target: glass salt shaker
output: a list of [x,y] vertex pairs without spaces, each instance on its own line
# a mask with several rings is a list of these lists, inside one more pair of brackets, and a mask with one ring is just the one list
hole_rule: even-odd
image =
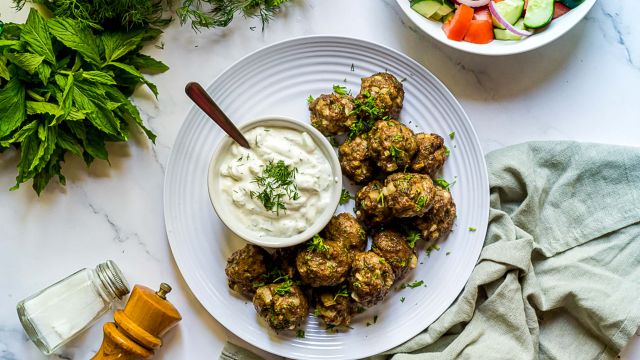
[[48,355],[86,329],[108,311],[116,300],[122,298],[129,293],[129,285],[118,267],[113,261],[109,260],[100,264],[94,269],[83,269],[23,300],[17,306],[17,311],[24,330],[34,344],[44,353]]

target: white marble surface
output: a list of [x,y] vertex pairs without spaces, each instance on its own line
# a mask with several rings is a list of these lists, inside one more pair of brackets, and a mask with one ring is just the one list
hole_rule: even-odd
[[[8,152],[0,156],[0,300],[0,360],[45,359],[23,334],[15,312],[15,304],[24,297],[82,267],[93,266],[110,257],[122,267],[130,282],[155,286],[164,280],[175,287],[169,298],[182,312],[185,320],[168,335],[156,359],[189,359],[216,358],[226,340],[233,337],[206,313],[189,291],[173,261],[164,230],[162,196],[164,168],[175,136],[191,104],[183,93],[183,85],[192,79],[208,84],[229,65],[250,52],[269,44],[296,36],[314,34],[339,34],[375,41],[403,52],[420,62],[441,79],[461,102],[475,126],[485,151],[529,140],[565,139],[638,146],[640,137],[640,24],[635,17],[640,11],[640,2],[632,0],[601,0],[578,26],[553,44],[530,53],[501,58],[473,56],[447,48],[414,30],[399,12],[394,0],[296,0],[261,34],[258,21],[237,18],[228,29],[195,33],[187,26],[171,25],[162,37],[164,49],[150,46],[144,51],[165,61],[171,68],[170,72],[152,77],[161,92],[157,102],[144,91],[137,92],[136,100],[150,127],[159,135],[155,147],[140,136],[130,144],[110,146],[111,164],[95,163],[88,171],[79,159],[69,158],[63,168],[68,184],[65,188],[52,184],[38,199],[28,185],[13,193],[7,190],[15,182],[16,153]],[[101,326],[97,325],[54,355],[50,359],[87,359],[97,350],[102,338]],[[10,7],[9,0],[3,0],[0,9],[3,21],[23,21],[27,12],[16,13]],[[621,355],[627,359],[640,359],[640,342],[636,341]]]

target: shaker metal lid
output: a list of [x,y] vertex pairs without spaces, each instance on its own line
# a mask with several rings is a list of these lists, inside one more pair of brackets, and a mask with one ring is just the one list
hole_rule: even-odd
[[98,265],[97,268],[98,275],[103,283],[112,291],[115,296],[121,299],[130,292],[130,288],[126,279],[121,271],[114,261],[109,260],[104,263]]

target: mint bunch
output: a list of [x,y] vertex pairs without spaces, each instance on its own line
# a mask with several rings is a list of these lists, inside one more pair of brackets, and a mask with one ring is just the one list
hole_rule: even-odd
[[157,97],[157,88],[141,74],[164,72],[169,68],[161,62],[139,52],[143,42],[158,37],[160,30],[150,29],[121,33],[104,33],[97,35],[82,22],[62,17],[46,20],[36,10],[32,9],[25,24],[6,24],[0,39],[0,153],[12,145],[21,151],[15,188],[33,178],[33,189],[39,194],[55,175],[64,186],[65,179],[61,172],[61,165],[67,152],[82,157],[88,166],[94,159],[109,160],[105,143],[128,140],[130,126],[139,126],[151,140],[155,142],[155,135],[145,127],[137,109],[128,98],[139,84],[145,84]]

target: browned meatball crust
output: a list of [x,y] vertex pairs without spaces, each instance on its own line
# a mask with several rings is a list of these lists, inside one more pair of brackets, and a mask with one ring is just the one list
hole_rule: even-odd
[[350,275],[348,281],[352,299],[362,306],[367,307],[373,306],[384,298],[393,284],[395,278],[393,270],[389,264],[380,256],[370,251],[366,252],[359,252],[355,254]]
[[429,211],[422,216],[416,219],[415,225],[420,231],[423,239],[430,243],[436,243],[442,240],[448,235],[452,228],[456,217],[456,206],[450,192],[444,188],[437,187],[432,207]]
[[324,289],[314,292],[315,302],[315,306],[314,315],[324,321],[326,325],[339,326],[347,326],[351,323],[353,311],[353,306],[352,301],[346,286],[339,289],[335,288],[329,289]]
[[355,204],[356,216],[358,220],[368,226],[373,226],[381,224],[387,221],[391,214],[383,193],[382,192],[383,186],[381,182],[377,180],[374,180],[362,188],[356,195]]
[[432,180],[428,175],[411,173],[395,173],[386,178],[384,188],[382,191],[386,198],[388,205],[393,216],[401,218],[419,216],[427,212],[432,205],[435,196],[436,190]]
[[414,136],[417,144],[417,151],[411,165],[412,172],[427,174],[434,177],[438,170],[440,170],[447,158],[447,151],[444,145],[444,140],[441,136],[434,134],[419,133]]
[[409,247],[406,237],[401,233],[395,230],[385,229],[373,235],[373,240],[372,251],[386,260],[390,265],[394,272],[396,280],[400,279],[410,270],[415,268],[417,264],[417,257],[414,250]]
[[376,106],[382,110],[380,118],[387,116],[396,117],[399,115],[403,105],[404,92],[402,83],[395,77],[388,73],[384,72],[382,73],[377,73],[369,77],[362,78],[360,92],[357,97],[358,100],[363,101],[369,96],[373,98]]
[[323,134],[327,136],[343,134],[349,130],[350,125],[356,121],[356,116],[353,112],[354,108],[354,99],[348,95],[341,95],[334,93],[321,95],[309,104],[311,124]]
[[327,226],[323,229],[323,234],[325,238],[339,243],[349,251],[363,251],[367,244],[367,236],[365,231],[353,215],[346,213],[341,213],[332,217]]
[[368,134],[363,134],[351,139],[349,139],[339,146],[338,150],[341,167],[344,175],[358,184],[367,182],[373,178],[374,174],[374,165],[369,156],[369,149]]
[[241,294],[246,297],[251,298],[255,292],[255,287],[265,279],[268,271],[269,254],[263,249],[257,246],[248,244],[241,249],[234,252],[228,260],[225,270],[228,280],[228,284],[229,288]]
[[350,255],[346,248],[336,241],[323,240],[320,236],[316,235],[313,240],[310,240],[307,247],[298,253],[296,260],[297,268],[301,278],[304,282],[313,287],[337,285],[345,280],[348,274],[350,267]]
[[254,306],[259,315],[264,318],[270,327],[276,330],[289,330],[293,329],[306,319],[309,309],[308,301],[300,288],[289,280],[283,283],[266,285],[258,288],[253,299]]
[[418,149],[413,132],[406,126],[395,120],[382,120],[375,123],[369,135],[369,153],[371,158],[379,168],[386,172],[393,172],[399,170],[403,170],[411,165],[411,160]]
[[299,246],[293,246],[291,247],[279,248],[274,251],[272,256],[273,260],[273,266],[280,272],[276,272],[276,276],[286,276],[291,279],[298,279],[299,275],[297,271],[296,262],[296,257],[298,252],[300,248]]

